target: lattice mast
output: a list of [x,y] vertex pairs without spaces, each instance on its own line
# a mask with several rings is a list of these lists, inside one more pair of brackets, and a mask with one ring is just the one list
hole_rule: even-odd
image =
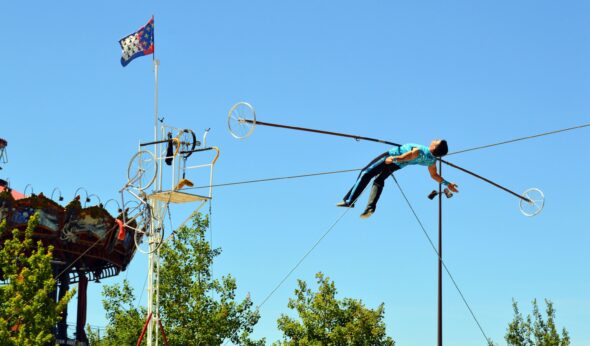
[[[166,342],[163,324],[160,319],[159,302],[160,246],[168,239],[164,239],[164,221],[167,215],[171,219],[169,208],[171,204],[188,203],[198,203],[190,214],[178,227],[182,226],[191,219],[212,196],[212,185],[213,167],[219,155],[219,149],[215,147],[205,147],[207,129],[203,135],[203,147],[191,129],[173,127],[165,124],[158,118],[158,80],[159,60],[154,58],[155,89],[154,100],[154,142],[140,143],[138,151],[131,159],[128,170],[128,181],[120,191],[125,226],[134,231],[134,239],[137,250],[148,255],[147,318],[137,344],[139,345],[145,336],[148,346],[159,346],[161,341]],[[209,168],[209,184],[208,195],[203,196],[187,192],[193,183],[187,176],[187,172],[200,168]],[[216,151],[215,157],[208,163],[187,167],[187,159],[192,153],[210,150]],[[125,203],[125,194],[131,195],[135,199]],[[136,205],[132,207],[126,206],[131,202]],[[171,229],[169,238],[175,230]]]
[[[154,215],[160,215],[161,203],[159,200],[149,199],[150,206],[153,212],[150,222],[150,227],[153,231],[148,234],[149,249],[148,260],[148,303],[147,310],[148,318],[153,317],[148,321],[147,338],[147,346],[158,345],[158,334],[156,333],[154,338],[154,330],[157,330],[157,326],[160,319],[159,310],[159,244],[156,244],[159,238],[157,233],[165,231],[158,226],[158,222]],[[154,102],[154,153],[158,156],[160,151],[160,147],[158,135],[158,83],[159,59],[153,59],[155,83]],[[157,165],[157,170],[155,191],[162,191],[162,165]]]

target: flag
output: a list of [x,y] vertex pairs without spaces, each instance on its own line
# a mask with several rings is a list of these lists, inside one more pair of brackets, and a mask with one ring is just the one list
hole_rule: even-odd
[[152,17],[148,23],[137,31],[125,37],[119,41],[122,51],[121,63],[123,67],[125,66],[134,59],[141,56],[152,54],[154,53],[154,18]]

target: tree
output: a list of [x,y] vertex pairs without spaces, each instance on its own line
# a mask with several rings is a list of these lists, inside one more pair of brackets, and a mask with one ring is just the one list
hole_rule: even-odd
[[567,330],[563,327],[561,337],[557,331],[555,323],[555,311],[553,307],[553,303],[545,298],[547,319],[545,320],[541,312],[539,311],[536,299],[532,301],[533,309],[533,314],[528,316],[524,319],[518,308],[517,302],[513,300],[514,317],[513,321],[509,324],[505,339],[509,346],[566,346],[570,345],[570,339]]
[[87,332],[90,345],[97,346],[120,345],[135,345],[140,335],[147,312],[143,306],[139,308],[134,306],[135,299],[133,290],[130,286],[128,281],[124,280],[122,284],[107,285],[103,287],[103,306],[106,312],[107,319],[109,323],[106,329],[106,334],[103,338],[96,332],[87,327]]
[[278,327],[284,334],[284,340],[275,343],[274,345],[380,345],[394,346],[394,340],[386,335],[385,325],[383,321],[384,313],[384,304],[382,303],[374,310],[366,308],[360,300],[345,298],[339,301],[335,297],[337,292],[334,282],[320,272],[316,274],[317,283],[319,287],[317,292],[313,292],[307,285],[305,281],[298,280],[298,287],[295,291],[295,299],[289,299],[288,308],[296,310],[299,316],[300,322],[284,314],[277,319]]
[[[24,233],[15,228],[12,232],[12,238],[8,238],[0,246],[0,269],[6,284],[0,287],[0,339],[3,345],[27,346],[46,345],[51,342],[54,337],[52,330],[56,325],[62,313],[75,292],[71,289],[57,304],[52,296],[56,286],[51,263],[53,246],[45,247],[40,240],[36,244],[32,238],[33,231],[38,224],[39,217],[36,213],[30,218],[27,228]],[[5,236],[6,232],[6,223],[3,219],[0,223],[0,235]]]
[[[260,317],[258,311],[251,308],[253,304],[249,296],[240,301],[236,299],[236,281],[230,274],[219,279],[214,279],[211,273],[211,268],[214,258],[222,252],[220,248],[213,249],[205,239],[205,233],[209,223],[208,218],[197,215],[193,220],[192,227],[183,226],[176,231],[171,241],[162,245],[160,251],[161,262],[160,273],[160,316],[165,330],[169,345],[220,345],[229,338],[233,343],[244,345],[265,345],[265,340],[250,340],[250,334]],[[122,290],[119,286],[106,287],[103,291],[103,302],[109,323],[106,334],[99,345],[113,345],[130,344],[116,338],[122,325],[129,330],[134,329],[138,337],[145,318],[145,311],[138,311],[131,305],[133,292],[125,283]]]
[[176,233],[171,243],[162,246],[161,253],[162,262],[160,274],[160,304],[162,308],[162,318],[169,333],[169,342],[179,345],[199,344],[204,345],[221,345],[226,338],[237,344],[264,344],[264,340],[258,341],[249,340],[249,336],[260,317],[258,311],[252,309],[253,303],[248,295],[240,303],[236,301],[235,292],[237,288],[236,281],[231,275],[223,276],[220,280],[212,278],[211,269],[214,258],[222,253],[220,248],[213,249],[205,239],[205,232],[209,224],[209,219],[198,216],[193,219],[193,227],[181,227]]

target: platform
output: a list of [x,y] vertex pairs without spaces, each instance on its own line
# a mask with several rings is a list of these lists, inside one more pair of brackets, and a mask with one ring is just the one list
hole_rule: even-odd
[[168,202],[173,203],[187,203],[201,201],[206,201],[210,199],[210,197],[193,194],[177,191],[171,190],[167,190],[169,191],[164,191],[152,194],[147,197],[151,200],[156,200],[168,203]]

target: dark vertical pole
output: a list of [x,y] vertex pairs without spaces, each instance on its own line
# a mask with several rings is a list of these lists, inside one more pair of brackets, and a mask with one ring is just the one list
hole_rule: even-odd
[[78,295],[77,315],[76,324],[76,341],[87,346],[88,340],[85,330],[84,330],[86,322],[87,312],[87,295],[88,279],[85,273],[80,271],[78,274],[79,279],[77,296]]
[[[57,325],[57,337],[63,344],[67,344],[67,319],[68,311],[67,306],[64,310],[61,315],[61,321]],[[66,272],[60,280],[59,289],[58,301],[62,299],[65,295],[69,289],[69,272]]]
[[[442,254],[443,256],[442,249],[442,194],[443,196],[442,188],[442,184],[439,184],[439,192],[438,196],[439,200],[439,230],[438,249],[439,253],[438,264],[438,342],[437,346],[442,346]],[[439,161],[439,173],[442,177],[442,163],[443,162]]]
[[[50,296],[57,304],[58,300],[58,290],[59,282],[60,281],[56,280],[55,284],[55,288],[51,293],[50,291]],[[53,276],[55,278],[56,278],[61,270],[60,269],[60,264],[59,264],[52,260]],[[55,339],[57,339],[57,325],[52,326],[52,332],[54,336]]]

